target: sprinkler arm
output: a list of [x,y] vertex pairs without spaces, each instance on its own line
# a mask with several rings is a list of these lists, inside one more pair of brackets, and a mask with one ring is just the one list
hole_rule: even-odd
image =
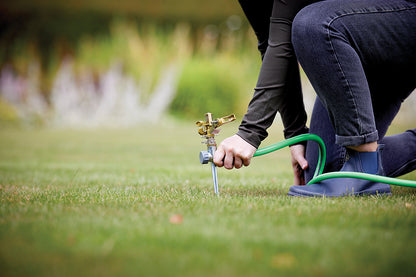
[[215,129],[227,123],[234,121],[236,118],[234,114],[213,120],[212,115],[211,113],[206,113],[205,116],[206,121],[197,121],[196,124],[199,127],[198,132],[201,136],[209,137],[213,137],[219,132],[215,130]]

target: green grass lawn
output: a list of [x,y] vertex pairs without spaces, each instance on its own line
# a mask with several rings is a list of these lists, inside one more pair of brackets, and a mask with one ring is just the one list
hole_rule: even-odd
[[[292,198],[285,196],[292,181],[288,149],[253,159],[251,167],[230,171],[219,169],[220,196],[213,195],[210,166],[199,164],[198,155],[204,148],[193,124],[171,123],[160,126],[149,126],[143,129],[100,130],[0,129],[0,276],[271,276],[416,276],[416,189],[392,187],[393,196],[331,199],[312,199]],[[218,142],[235,131],[237,124],[225,126]],[[171,222],[172,215],[180,215],[184,219],[176,224]],[[416,180],[416,172],[403,177]],[[277,135],[270,142],[281,140]]]

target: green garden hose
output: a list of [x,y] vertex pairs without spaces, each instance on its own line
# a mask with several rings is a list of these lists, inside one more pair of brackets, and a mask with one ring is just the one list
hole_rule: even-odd
[[333,172],[322,174],[325,165],[326,157],[326,152],[325,145],[322,139],[318,136],[314,134],[304,134],[273,144],[268,146],[257,150],[254,155],[254,157],[264,155],[275,151],[294,144],[309,140],[317,142],[319,146],[319,153],[317,166],[313,178],[308,183],[308,185],[332,178],[350,178],[363,179],[376,182],[386,183],[388,184],[416,188],[416,181],[405,180],[388,177],[356,172]]

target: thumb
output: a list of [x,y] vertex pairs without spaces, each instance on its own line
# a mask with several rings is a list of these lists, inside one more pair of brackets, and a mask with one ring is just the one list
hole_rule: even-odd
[[292,157],[295,162],[300,166],[302,170],[304,170],[308,167],[308,163],[305,157],[303,149],[302,149],[298,147],[294,147],[292,148],[291,149]]
[[307,169],[308,167],[308,163],[306,159],[301,155],[300,155],[296,157],[296,160],[302,169],[303,170]]

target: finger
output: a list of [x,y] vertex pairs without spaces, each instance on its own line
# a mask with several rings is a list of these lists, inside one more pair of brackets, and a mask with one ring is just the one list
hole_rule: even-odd
[[301,165],[297,165],[293,168],[294,176],[294,185],[304,185],[305,183],[303,175],[303,171],[300,166]]
[[243,164],[243,162],[240,157],[235,157],[234,162],[234,167],[237,169],[241,168]]
[[301,180],[297,170],[295,168],[294,171],[294,185],[299,185],[301,184]]
[[306,159],[305,159],[303,155],[296,155],[295,159],[302,170],[304,170],[308,168],[308,163]]
[[294,176],[294,184],[295,186],[299,186],[301,184],[300,180],[298,176]]
[[242,163],[243,161],[244,166],[249,166],[251,162],[251,158],[242,158]]
[[303,170],[304,170],[308,167],[308,163],[306,159],[305,160],[304,152],[299,150],[299,148],[293,148],[292,156],[297,163],[297,165],[298,163]]
[[300,184],[298,185],[305,185],[304,173],[304,169],[303,171],[300,165],[298,167],[299,172],[299,176]]
[[305,185],[306,185],[304,177],[303,177],[299,180],[301,180],[300,185],[304,186]]
[[225,154],[224,163],[224,167],[227,169],[231,169],[233,168],[234,160],[234,156],[232,152],[228,152]]
[[294,185],[305,185],[305,181],[303,177],[297,176],[295,176],[294,181]]

